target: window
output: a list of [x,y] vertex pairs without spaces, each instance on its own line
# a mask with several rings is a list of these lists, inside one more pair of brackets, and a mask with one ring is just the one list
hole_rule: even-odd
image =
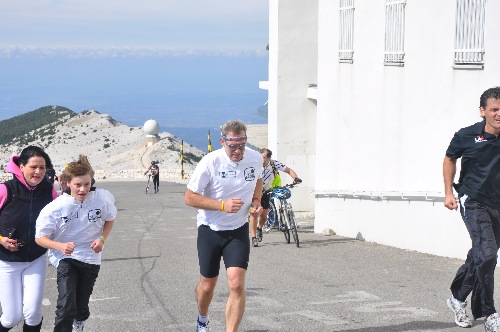
[[393,64],[400,65],[404,65],[404,40],[405,18],[405,10],[406,0],[386,0],[385,15],[385,46],[384,63],[389,65]]
[[339,41],[339,62],[347,62],[352,63],[353,59],[353,40],[354,18],[354,0],[340,0],[340,16],[339,25],[340,23],[339,32],[340,36]]
[[454,61],[455,65],[468,65],[473,64],[484,65],[484,35],[485,13],[485,8],[486,0],[457,0],[456,23],[455,40]]

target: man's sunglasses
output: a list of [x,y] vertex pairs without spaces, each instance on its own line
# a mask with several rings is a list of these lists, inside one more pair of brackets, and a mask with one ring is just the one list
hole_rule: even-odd
[[231,145],[226,143],[226,145],[229,149],[233,151],[238,150],[243,151],[245,149],[246,143],[239,145]]

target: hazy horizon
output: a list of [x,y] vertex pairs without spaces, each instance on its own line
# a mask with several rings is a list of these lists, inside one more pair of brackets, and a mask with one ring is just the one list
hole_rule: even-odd
[[[146,57],[102,58],[73,58],[66,56],[25,56],[0,60],[0,71],[5,79],[0,82],[0,120],[2,120],[46,106],[55,105],[66,107],[78,113],[84,110],[93,109],[104,114],[109,114],[117,120],[130,126],[141,126],[149,119],[156,119],[160,124],[162,131],[168,131],[198,147],[200,143],[192,138],[188,132],[206,133],[206,129],[213,129],[229,118],[241,119],[250,124],[267,123],[267,119],[258,114],[258,110],[267,100],[267,91],[258,88],[258,81],[267,80],[267,56],[252,54],[234,56],[214,55]],[[181,133],[188,134],[186,138],[180,137]],[[204,129],[193,131],[189,129]]]

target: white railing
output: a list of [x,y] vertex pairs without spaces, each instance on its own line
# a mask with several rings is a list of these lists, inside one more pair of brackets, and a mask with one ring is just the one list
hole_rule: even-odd
[[389,64],[404,64],[404,43],[405,21],[405,10],[406,0],[386,0],[385,17],[385,46],[384,63]]
[[456,23],[454,61],[455,65],[470,64],[484,64],[484,38],[485,12],[486,0],[457,0]]
[[347,199],[370,200],[376,200],[380,201],[384,200],[391,201],[419,201],[440,202],[444,202],[444,193],[440,192],[408,191],[366,191],[344,190],[328,190],[324,191],[314,191],[315,198],[338,198]]
[[354,25],[354,0],[340,0],[339,40],[339,62],[352,62],[354,50],[353,49]]

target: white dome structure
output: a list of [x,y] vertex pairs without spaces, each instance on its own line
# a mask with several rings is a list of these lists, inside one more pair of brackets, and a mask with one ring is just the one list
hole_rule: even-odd
[[145,122],[143,128],[145,135],[145,137],[144,141],[146,146],[151,146],[157,143],[160,139],[159,134],[158,136],[160,125],[159,127],[159,123],[155,120],[150,119]]
[[144,124],[143,129],[147,137],[148,136],[157,136],[159,132],[159,123],[155,120],[149,119],[151,120],[147,120]]

